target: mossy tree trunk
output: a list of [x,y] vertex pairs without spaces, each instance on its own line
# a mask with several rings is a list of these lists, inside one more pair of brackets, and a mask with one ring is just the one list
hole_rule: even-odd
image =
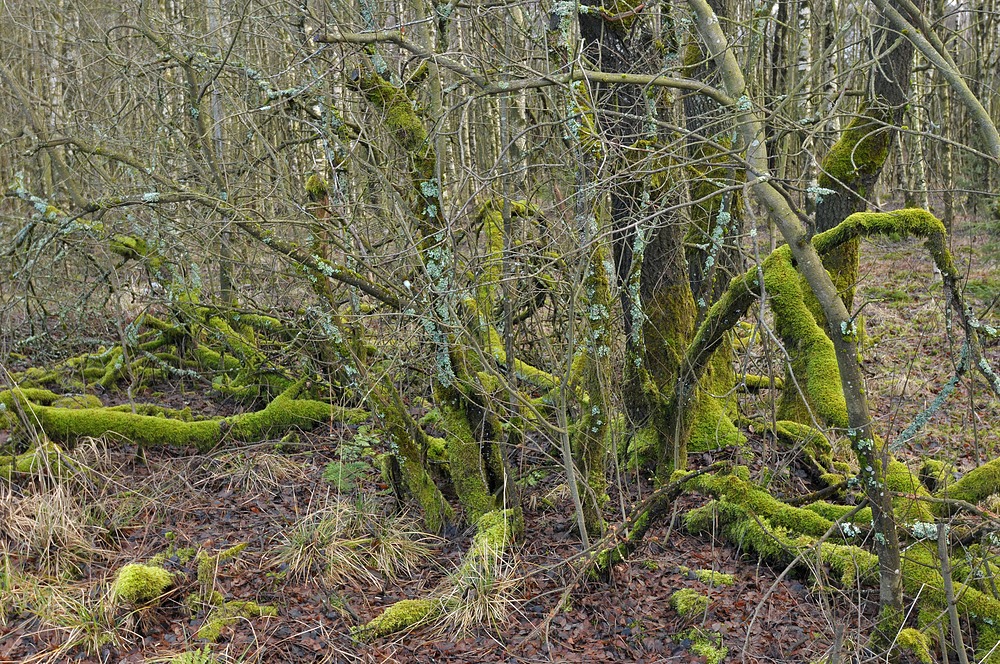
[[[898,537],[892,515],[891,497],[885,489],[887,459],[883,445],[879,444],[874,433],[864,383],[857,356],[857,341],[851,317],[816,249],[808,240],[807,231],[781,191],[770,184],[762,122],[751,104],[737,105],[735,122],[741,142],[745,149],[748,168],[757,178],[749,189],[778,227],[788,244],[788,250],[820,305],[827,321],[828,334],[833,342],[840,380],[847,407],[849,433],[862,470],[860,480],[866,496],[872,504],[876,546],[880,571],[880,607],[886,619],[887,634],[901,615],[902,603],[902,586]],[[706,0],[689,0],[696,15],[697,28],[718,66],[728,94],[736,99],[747,94],[746,81],[715,13]]]
[[[433,379],[435,401],[443,415],[443,425],[448,435],[448,453],[452,480],[469,522],[474,523],[485,514],[497,508],[494,492],[502,487],[507,475],[495,441],[484,440],[481,436],[495,434],[484,411],[485,397],[479,394],[472,361],[456,337],[461,327],[455,317],[460,305],[455,296],[451,241],[444,214],[438,157],[433,142],[407,91],[387,80],[375,70],[360,75],[359,87],[368,101],[384,115],[388,127],[409,164],[410,196],[413,217],[418,234],[418,247],[430,293],[427,315],[428,325],[437,364]],[[419,477],[406,478],[408,484],[422,484]]]
[[[866,89],[870,92],[860,104],[857,113],[821,163],[818,187],[811,192],[817,201],[812,233],[820,233],[836,227],[850,215],[866,209],[896,139],[910,88],[913,45],[890,27],[883,16],[871,36],[875,51]],[[808,373],[808,355],[799,348],[800,337],[781,335],[792,360],[787,367],[785,384],[789,387],[783,391],[778,408],[778,418],[807,424],[836,425],[823,414],[822,404],[814,402],[809,392],[796,389],[792,375],[800,384],[813,380]],[[859,274],[859,241],[851,241],[823,255],[823,264],[830,273],[848,311],[852,311],[855,289]],[[821,308],[816,303],[812,307],[821,326],[826,324]]]
[[[613,165],[617,182],[610,188],[614,257],[623,310],[627,350],[625,385],[626,406],[634,432],[629,454],[634,463],[658,467],[659,474],[668,475],[670,468],[686,466],[688,443],[694,431],[698,447],[705,448],[737,442],[740,436],[715,396],[729,391],[721,382],[732,381],[731,356],[720,353],[718,370],[709,374],[715,385],[692,383],[682,361],[693,337],[699,314],[697,299],[706,311],[717,292],[714,286],[725,233],[718,228],[731,222],[733,201],[719,195],[710,183],[718,173],[697,173],[698,182],[711,189],[694,215],[700,224],[698,231],[685,226],[685,219],[675,213],[663,214],[663,207],[678,203],[671,179],[678,169],[660,159],[650,161],[647,155],[663,136],[649,126],[673,103],[636,86],[619,84],[594,85],[594,113],[600,128],[603,149]],[[616,13],[591,11],[579,13],[579,26],[586,55],[604,71],[630,73],[655,72],[661,55],[652,45],[648,28],[629,12],[638,6],[618,3]],[[689,233],[709,238],[695,270],[687,260],[684,244]],[[663,35],[672,48],[677,48],[671,26],[665,26]],[[637,180],[633,174],[637,167],[654,175]],[[702,139],[695,128],[691,136]]]

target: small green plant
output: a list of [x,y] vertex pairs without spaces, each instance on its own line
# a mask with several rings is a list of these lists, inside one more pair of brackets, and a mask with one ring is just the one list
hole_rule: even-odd
[[218,570],[221,564],[236,558],[246,547],[247,543],[241,543],[213,554],[200,550],[196,556],[198,591],[187,598],[187,603],[193,612],[201,610],[206,613],[205,619],[198,631],[198,637],[207,641],[215,641],[220,638],[224,629],[242,619],[277,615],[277,610],[273,607],[246,600],[226,600],[222,594],[215,589]]
[[220,638],[223,630],[241,619],[247,619],[259,617],[268,617],[277,615],[277,611],[274,607],[258,604],[251,601],[234,600],[225,602],[211,611],[205,621],[197,632],[198,638],[213,642]]
[[357,488],[358,482],[365,474],[369,470],[370,466],[366,463],[361,461],[338,461],[329,462],[325,468],[323,474],[323,478],[333,484],[339,493],[348,493],[352,492]]
[[216,664],[218,660],[206,644],[200,649],[186,652],[176,655],[169,660],[168,664]]

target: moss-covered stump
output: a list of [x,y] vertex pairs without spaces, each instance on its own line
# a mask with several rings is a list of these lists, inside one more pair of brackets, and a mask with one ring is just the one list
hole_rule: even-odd
[[310,399],[296,399],[297,388],[293,387],[272,400],[263,410],[221,418],[193,421],[137,414],[106,407],[73,409],[42,405],[51,393],[41,392],[42,404],[32,400],[33,391],[16,390],[10,393],[20,409],[36,422],[50,439],[70,444],[86,437],[119,436],[141,446],[166,445],[197,448],[202,451],[212,449],[230,438],[246,441],[258,441],[294,428],[311,429],[320,424],[333,420],[350,423],[359,423],[369,418],[368,412],[358,409],[349,409]]

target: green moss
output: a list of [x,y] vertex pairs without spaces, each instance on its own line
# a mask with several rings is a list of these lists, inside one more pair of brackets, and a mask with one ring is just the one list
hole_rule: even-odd
[[484,471],[484,463],[479,442],[475,438],[463,403],[464,399],[457,389],[439,387],[438,401],[443,417],[442,426],[448,435],[448,454],[452,479],[459,499],[466,511],[466,518],[471,522],[476,522],[482,517],[495,509],[495,501],[489,490]]
[[477,523],[475,535],[468,550],[453,577],[460,596],[490,594],[494,588],[494,584],[500,577],[500,571],[505,561],[509,559],[507,552],[511,542],[523,533],[524,525],[523,516],[520,509],[512,508],[504,510],[494,510],[482,516]]
[[691,641],[690,652],[696,656],[705,658],[706,664],[720,664],[725,661],[728,654],[728,648],[722,646],[722,636],[716,632],[712,632],[696,627],[684,632],[681,637]]
[[914,657],[922,664],[933,664],[933,659],[931,655],[931,649],[932,643],[930,637],[917,629],[911,628],[903,628],[898,634],[896,640],[896,645],[901,652],[908,653]]
[[719,498],[720,503],[731,503],[760,517],[767,518],[771,524],[790,530],[817,537],[823,536],[833,525],[831,521],[812,511],[788,505],[777,500],[766,491],[759,488],[735,474],[720,475],[706,474],[692,480],[688,485],[699,491],[710,494]]
[[63,467],[61,461],[62,451],[56,444],[45,439],[37,443],[29,450],[19,455],[0,455],[0,478],[9,480],[16,474],[34,475],[44,468],[57,476]]
[[690,572],[701,582],[712,587],[727,586],[731,586],[735,583],[735,579],[733,575],[706,569],[700,569],[691,571],[683,567],[681,569],[682,573],[686,573]]
[[926,487],[928,491],[943,491],[947,485],[952,484],[958,472],[956,467],[951,462],[943,462],[933,458],[925,458],[919,473],[919,477],[922,484]]
[[159,270],[165,260],[163,256],[140,237],[124,235],[114,235],[110,241],[109,248],[113,253],[117,254],[126,260],[146,261],[149,267],[154,273]]
[[692,414],[689,436],[688,450],[695,453],[732,446],[743,447],[747,441],[745,437],[733,423],[729,406],[731,390],[736,381],[731,366],[731,353],[719,352],[713,358],[697,390]]
[[[447,458],[447,445],[443,439],[428,437],[409,416],[394,386],[390,384],[382,384],[375,393],[382,406],[384,428],[395,448],[399,468],[405,488],[420,506],[426,528],[433,532],[440,532],[454,520],[454,513],[429,474],[425,465],[425,458],[443,460]],[[425,441],[426,449],[422,449],[418,441]]]
[[109,434],[116,434],[144,446],[167,445],[196,447],[202,451],[210,449],[220,443],[225,434],[241,440],[256,441],[273,434],[279,434],[291,428],[309,429],[332,418],[348,423],[364,422],[369,416],[367,412],[359,409],[343,409],[323,402],[291,398],[291,391],[274,398],[264,410],[218,419],[194,421],[186,421],[135,414],[111,408],[66,409],[39,405],[23,400],[22,405],[41,425],[46,434],[54,440],[72,442],[87,437],[97,438]]
[[895,211],[882,213],[870,212],[861,212],[850,215],[840,224],[834,228],[814,236],[812,241],[818,252],[825,253],[835,247],[856,238],[878,235],[883,236],[908,236],[925,238],[928,251],[938,267],[944,274],[954,276],[958,274],[947,246],[947,233],[942,222],[925,209],[908,208]]
[[90,394],[82,394],[78,395],[67,395],[55,400],[51,403],[51,407],[60,408],[80,409],[85,408],[99,408],[104,405],[97,396]]
[[692,589],[681,589],[672,593],[670,597],[670,604],[674,609],[682,618],[691,619],[699,617],[706,612],[710,603],[710,598]]
[[203,450],[211,449],[219,442],[221,435],[219,420],[196,422],[184,422],[156,417],[150,417],[101,408],[74,410],[26,404],[26,408],[38,421],[47,435],[53,439],[73,443],[85,437],[99,438],[110,433],[119,435],[139,445],[160,445],[193,446]]
[[166,590],[172,586],[174,581],[171,573],[160,567],[141,564],[128,564],[120,569],[111,587],[111,596],[114,600],[137,606],[147,605],[155,602]]
[[7,411],[14,411],[18,403],[28,401],[46,406],[52,405],[56,401],[62,397],[51,390],[44,390],[36,388],[24,387],[17,387],[11,390],[0,390],[0,410]]
[[[904,588],[911,594],[919,594],[921,598],[943,608],[947,605],[942,578],[939,572],[940,564],[936,554],[936,543],[917,542],[906,549],[902,562],[902,573]],[[959,611],[970,614],[972,618],[988,625],[1000,624],[1000,601],[970,586],[956,581],[954,585],[954,591]]]
[[[591,252],[583,284],[585,312],[586,337],[578,356],[583,368],[569,382],[585,394],[580,400],[583,411],[581,425],[572,437],[572,447],[574,462],[579,469],[578,490],[583,502],[584,525],[589,536],[596,538],[603,536],[605,529],[603,509],[609,502],[606,462],[609,448],[610,408],[606,400],[607,382],[612,373],[610,358],[613,332],[611,322],[612,303],[606,264],[607,253],[603,244],[597,243]],[[596,221],[598,228],[603,225],[601,221]]]
[[210,420],[210,417],[196,417],[192,412],[191,408],[187,407],[179,410],[148,403],[141,403],[137,404],[124,404],[117,406],[108,407],[108,410],[172,419],[188,422],[199,420]]
[[765,267],[765,288],[770,295],[770,306],[774,313],[777,330],[792,358],[791,371],[800,387],[804,389],[805,403],[794,386],[796,382],[786,379],[789,388],[783,391],[779,409],[779,419],[807,423],[811,422],[810,409],[822,423],[847,428],[847,412],[833,343],[819,326],[813,313],[806,305],[801,277],[792,265],[787,246],[775,251],[767,261]]
[[[470,315],[479,321],[479,334],[483,347],[499,365],[506,366],[507,361],[504,341],[495,326],[489,323],[481,313],[482,310],[475,299],[467,298],[463,301],[463,306],[468,310]],[[546,390],[557,390],[560,386],[560,379],[552,374],[529,364],[515,357],[513,368],[516,376],[534,386]]]
[[977,633],[975,653],[975,661],[981,664],[1000,664],[1000,626],[982,624],[978,626]]
[[[877,571],[878,561],[876,556],[858,547],[833,543],[829,541],[818,542],[818,537],[825,533],[831,522],[807,510],[788,506],[775,510],[771,501],[778,502],[764,492],[757,490],[753,491],[766,497],[751,494],[749,500],[740,500],[740,494],[746,490],[737,486],[738,491],[725,494],[725,499],[720,498],[702,507],[691,510],[684,516],[687,529],[697,532],[715,532],[717,525],[721,525],[723,536],[734,543],[756,553],[763,558],[771,561],[789,563],[802,553],[803,559],[816,557],[815,549],[818,545],[820,559],[838,573],[844,586],[854,585],[859,579],[872,579]],[[812,531],[815,535],[799,535],[804,527]],[[748,508],[743,503],[756,506],[757,511]],[[812,517],[796,518],[803,513]]]
[[[995,459],[970,471],[957,481],[939,490],[938,495],[952,499],[966,501],[974,504],[1000,491],[1000,459]],[[947,508],[947,505],[937,505],[936,510],[940,513],[944,513]]]
[[218,661],[213,653],[209,649],[207,645],[201,649],[185,652],[174,656],[169,660],[169,664],[217,664]]
[[660,438],[658,430],[651,423],[647,423],[632,432],[632,437],[629,444],[620,448],[627,455],[626,464],[631,471],[647,464],[648,460],[655,459],[660,448]]
[[893,510],[897,523],[904,526],[915,522],[928,523],[934,523],[930,502],[919,500],[919,497],[929,497],[927,490],[911,472],[907,466],[898,460],[891,459],[885,477],[886,488],[900,495],[893,498]]
[[396,87],[377,74],[371,73],[361,77],[361,90],[369,100],[383,111],[386,125],[390,129],[401,146],[408,152],[414,153],[427,145],[427,132],[423,122],[418,116],[412,102],[403,89]]
[[[842,519],[855,509],[854,506],[836,504],[823,501],[816,501],[802,508],[815,513],[831,521],[838,521]],[[859,524],[870,524],[872,520],[872,513],[870,507],[865,507],[851,517],[850,523]]]
[[369,640],[397,633],[433,619],[442,611],[442,605],[439,600],[427,599],[417,599],[413,600],[402,600],[388,607],[378,616],[364,625],[353,627],[350,632],[355,639]]
[[[869,117],[873,112],[869,109],[862,109],[861,113],[848,126],[841,134],[840,138],[823,160],[819,183],[820,187],[843,190],[843,185],[850,187],[863,175],[872,175],[881,169],[888,155],[891,133],[884,129],[884,118],[880,113],[878,121]],[[868,192],[858,191],[864,197]]]
[[833,447],[823,433],[809,425],[787,420],[781,420],[775,423],[775,432],[779,440],[792,448],[798,448],[806,459],[810,468],[820,477],[826,477],[828,485],[842,481],[843,477],[834,471]]
[[329,190],[327,182],[320,176],[314,173],[309,176],[306,181],[304,187],[307,194],[311,202],[320,202],[328,196]]
[[220,638],[224,629],[243,619],[250,619],[260,617],[271,617],[277,615],[277,611],[274,607],[258,604],[251,601],[235,600],[226,602],[219,607],[211,611],[197,633],[198,638],[213,642]]

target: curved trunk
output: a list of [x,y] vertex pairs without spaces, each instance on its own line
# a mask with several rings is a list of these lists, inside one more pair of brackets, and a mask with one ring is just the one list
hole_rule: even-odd
[[[881,19],[872,38],[875,50],[874,61],[869,78],[869,95],[861,104],[857,114],[823,160],[817,186],[811,191],[816,198],[816,212],[812,232],[817,233],[835,228],[850,215],[865,210],[891,151],[904,110],[910,87],[913,45]],[[796,382],[801,385],[815,380],[809,373],[808,358],[798,346],[799,339],[783,335],[782,339],[792,360],[786,368],[785,388],[778,406],[778,418],[812,424],[816,415],[821,425],[832,425],[836,423],[824,416],[822,405],[814,401],[808,390],[795,389]],[[823,265],[831,275],[848,312],[853,312],[854,291],[859,275],[859,241],[855,240],[837,247],[823,256]],[[825,316],[811,295],[808,302],[821,327],[825,327]],[[835,388],[838,383],[836,376],[831,376],[828,383]]]

